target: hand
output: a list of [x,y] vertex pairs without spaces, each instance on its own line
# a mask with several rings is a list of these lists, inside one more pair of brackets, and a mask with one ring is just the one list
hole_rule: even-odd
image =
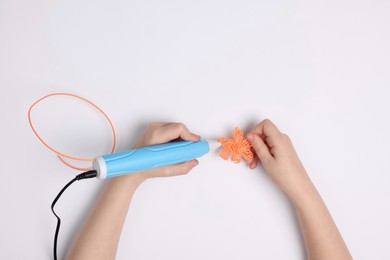
[[[147,128],[144,133],[136,143],[135,147],[133,148],[137,148],[154,145],[165,143],[172,141],[184,140],[194,142],[201,140],[200,136],[195,134],[191,133],[185,125],[181,123],[151,123]],[[199,164],[197,160],[193,160],[188,162],[170,166],[163,167],[147,171],[140,172],[135,174],[140,176],[144,179],[154,177],[159,177],[174,176],[186,174],[194,167]]]
[[271,178],[287,195],[291,195],[303,188],[303,183],[308,180],[308,176],[297,154],[289,137],[285,134],[281,133],[278,129],[270,120],[266,119],[258,124],[247,136],[248,141],[250,142],[255,152],[255,157],[249,164],[249,168],[254,169],[257,165],[258,161],[260,160],[266,172]]
[[[127,213],[135,191],[138,187],[145,179],[153,177],[172,176],[186,174],[199,163],[196,159],[185,163],[125,175],[109,179],[95,207],[79,235],[70,252],[68,259],[115,259],[120,236]],[[145,132],[137,142],[134,148],[160,144],[175,140],[185,140],[194,142],[200,140],[200,136],[191,133],[184,124],[178,123],[153,123],[148,126]]]

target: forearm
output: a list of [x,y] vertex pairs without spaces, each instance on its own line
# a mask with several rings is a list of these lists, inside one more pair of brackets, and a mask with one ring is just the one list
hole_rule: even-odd
[[71,250],[68,257],[70,259],[115,259],[116,252],[124,222],[134,193],[137,188],[142,182],[142,178],[138,174],[134,174],[116,178],[109,180],[96,205],[87,220]]
[[343,259],[352,259],[347,247],[343,240],[341,235],[326,206],[317,190],[308,177],[301,182],[299,191],[289,195],[289,196],[296,210],[299,221],[305,242],[307,251],[308,259],[317,259],[315,260],[328,259],[334,260]]
[[258,160],[261,160],[265,170],[272,179],[290,199],[295,208],[301,227],[306,246],[307,254],[309,259],[324,260],[352,259],[352,258],[333,220],[320,195],[311,181],[304,168],[299,158],[289,137],[281,132],[271,121],[266,119],[259,123],[247,136],[257,156],[250,164],[253,169],[256,165]]

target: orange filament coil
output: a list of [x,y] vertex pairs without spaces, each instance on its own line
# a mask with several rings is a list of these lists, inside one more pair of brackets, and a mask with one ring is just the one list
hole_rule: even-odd
[[64,158],[77,161],[92,162],[94,158],[81,158],[67,155],[53,148],[44,141],[35,129],[32,122],[31,117],[31,112],[33,107],[45,99],[55,96],[67,96],[71,97],[76,98],[89,104],[99,111],[107,120],[111,128],[113,136],[113,143],[110,154],[114,152],[116,147],[116,133],[113,124],[105,112],[92,102],[84,98],[74,94],[66,93],[53,93],[45,96],[39,99],[33,103],[30,107],[28,111],[28,118],[30,126],[33,132],[43,145],[56,154],[60,161],[69,167],[76,170],[82,171],[86,171],[92,168],[80,168],[72,165],[66,162]]
[[233,139],[225,138],[220,138],[219,137],[218,142],[220,142],[222,146],[222,151],[219,156],[225,160],[228,160],[229,156],[231,156],[231,160],[236,164],[241,162],[241,158],[243,158],[247,161],[249,161],[254,158],[252,157],[254,156],[251,150],[251,145],[248,140],[243,138],[243,134],[242,130],[237,127],[236,127],[233,132]]

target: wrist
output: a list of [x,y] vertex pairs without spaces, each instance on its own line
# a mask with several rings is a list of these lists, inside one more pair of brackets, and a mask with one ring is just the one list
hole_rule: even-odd
[[314,202],[320,200],[321,200],[321,198],[316,188],[309,178],[308,180],[305,184],[300,187],[300,189],[288,195],[288,196],[290,200],[294,206],[298,211],[303,209],[310,205]]
[[294,205],[299,205],[303,203],[306,199],[312,197],[317,191],[314,185],[308,175],[307,175],[305,171],[304,173],[298,175],[300,176],[296,178],[295,179],[293,183],[289,185],[289,187],[283,190],[290,200]]
[[114,178],[110,180],[110,183],[117,186],[123,186],[127,189],[135,189],[146,179],[142,174],[136,173],[131,173],[133,174],[122,175],[124,176],[114,177]]

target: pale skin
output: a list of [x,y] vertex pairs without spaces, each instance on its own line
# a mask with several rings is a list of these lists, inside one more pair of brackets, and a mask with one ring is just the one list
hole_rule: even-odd
[[[276,126],[269,120],[264,120],[246,135],[255,153],[254,159],[248,162],[249,169],[256,169],[260,161],[267,174],[274,182],[288,197],[295,209],[298,218],[305,243],[308,259],[329,260],[353,259],[320,195],[307,174],[288,136],[280,132]],[[198,163],[197,159],[185,163],[127,175],[109,180],[102,193],[95,207],[91,213],[68,254],[68,259],[96,259],[101,260],[115,259],[117,249],[121,233],[133,195],[141,183],[149,178],[174,176],[188,174]],[[185,125],[180,123],[152,123],[138,141],[134,148],[160,144],[179,139],[195,142],[200,140],[200,136],[191,133]]]

